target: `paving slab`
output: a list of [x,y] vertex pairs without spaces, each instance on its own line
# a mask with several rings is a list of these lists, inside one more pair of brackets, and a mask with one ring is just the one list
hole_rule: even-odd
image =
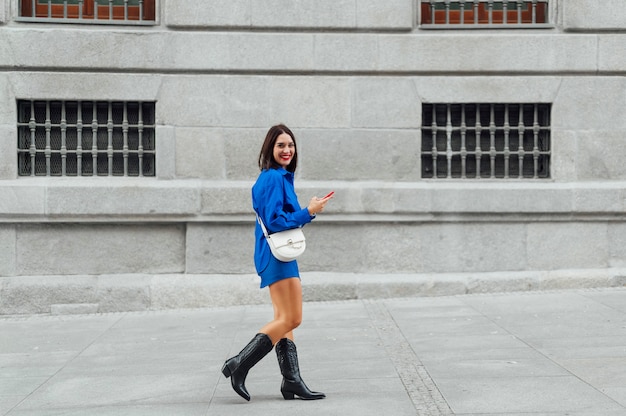
[[202,309],[51,316],[47,315],[0,316],[0,416],[49,416],[246,415],[265,416],[280,414],[316,415],[521,416],[614,416],[626,414],[626,288],[612,288],[537,292],[318,302],[304,302],[304,322],[295,332],[303,378],[312,389],[327,393],[325,401],[284,401],[281,395],[279,369],[274,351],[250,371],[246,384],[253,398],[249,403],[236,395],[220,370],[225,359],[238,352],[273,314],[270,304]]

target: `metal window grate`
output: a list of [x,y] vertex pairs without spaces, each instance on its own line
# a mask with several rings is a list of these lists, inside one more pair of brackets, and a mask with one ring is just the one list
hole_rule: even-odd
[[155,102],[69,101],[17,100],[18,117],[17,124],[18,138],[17,142],[18,172],[19,176],[155,176]]
[[548,12],[549,0],[421,0],[421,16],[420,23],[423,28],[448,28],[452,27],[463,28],[488,28],[505,26],[509,28],[514,27],[548,27]]
[[19,0],[19,21],[26,21],[39,22],[43,21],[77,23],[133,24],[155,24],[155,0]]
[[422,178],[442,178],[499,178],[521,178],[544,179],[550,177],[550,120],[551,104],[423,104],[422,117]]

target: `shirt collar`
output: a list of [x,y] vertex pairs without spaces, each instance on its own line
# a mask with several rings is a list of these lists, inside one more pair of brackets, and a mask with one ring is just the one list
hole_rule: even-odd
[[275,169],[279,172],[284,176],[292,183],[293,183],[294,175],[294,173],[286,170],[284,167],[280,167],[280,168]]

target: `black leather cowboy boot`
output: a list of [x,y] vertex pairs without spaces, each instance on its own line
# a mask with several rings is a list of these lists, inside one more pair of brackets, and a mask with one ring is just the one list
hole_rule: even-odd
[[238,355],[227,360],[222,368],[222,372],[226,378],[231,377],[231,384],[233,388],[240,396],[249,401],[250,396],[245,386],[245,380],[249,370],[271,351],[273,346],[270,338],[265,334],[259,333],[244,347]]
[[326,397],[324,393],[316,392],[311,391],[305,384],[301,378],[299,368],[296,346],[289,338],[282,338],[276,345],[276,352],[280,369],[283,376],[283,380],[281,386],[281,392],[285,400],[293,400],[295,395],[304,400],[309,400],[322,399]]

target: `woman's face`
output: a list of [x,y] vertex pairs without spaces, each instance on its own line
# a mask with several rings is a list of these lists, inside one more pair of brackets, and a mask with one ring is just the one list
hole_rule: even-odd
[[275,160],[281,167],[286,168],[291,162],[295,154],[295,145],[293,139],[287,133],[283,133],[278,136],[274,146],[273,155]]

